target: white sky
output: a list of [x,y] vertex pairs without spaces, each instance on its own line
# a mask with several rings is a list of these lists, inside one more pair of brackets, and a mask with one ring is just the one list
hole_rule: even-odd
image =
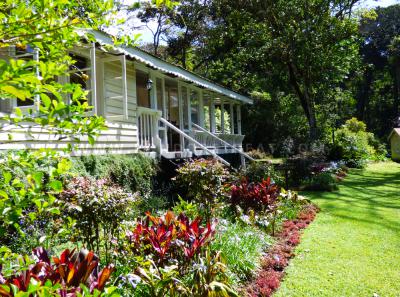
[[[371,8],[381,6],[379,7],[384,7],[396,4],[400,4],[400,0],[364,0],[364,1],[360,3],[360,7],[364,7]],[[139,40],[140,43],[147,43],[152,42],[153,38],[152,37],[151,31],[143,25],[141,29],[139,29],[135,30],[135,33],[140,33],[142,34]],[[155,23],[150,23],[147,25],[153,29],[155,29],[156,25]],[[140,25],[140,21],[139,20],[135,20],[135,25]],[[128,2],[135,1],[133,0],[125,0]]]

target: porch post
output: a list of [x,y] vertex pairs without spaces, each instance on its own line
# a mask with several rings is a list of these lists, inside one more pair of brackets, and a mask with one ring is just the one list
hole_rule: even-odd
[[230,133],[232,134],[235,134],[234,125],[234,111],[233,104],[231,101],[230,106],[230,125],[231,129]]
[[237,118],[238,134],[241,135],[242,135],[241,122],[241,106],[239,103],[237,106]]
[[186,86],[186,91],[187,97],[186,95],[187,105],[187,110],[183,112],[187,112],[188,124],[188,130],[191,131],[192,129],[191,109],[191,94],[193,90],[191,88],[187,87]]
[[221,133],[224,134],[225,132],[224,119],[225,121],[224,116],[224,102],[223,98],[220,99],[221,105],[220,103],[221,109],[220,107],[221,113]]
[[215,109],[214,97],[213,95],[212,97],[210,93],[210,126],[211,133],[215,133],[216,131],[216,126]]
[[199,125],[202,127],[204,127],[205,118],[204,111],[203,91],[204,90],[200,90],[199,93],[199,107],[198,105],[199,113]]
[[94,114],[97,115],[99,114],[98,102],[97,93],[97,87],[96,74],[97,76],[96,69],[96,51],[95,42],[92,42],[92,46],[90,50],[90,59],[91,73],[92,91],[92,95],[91,93],[93,108]]
[[149,75],[149,79],[153,82],[152,87],[150,91],[150,108],[153,109],[157,110],[157,87],[156,78],[153,71],[150,71]]

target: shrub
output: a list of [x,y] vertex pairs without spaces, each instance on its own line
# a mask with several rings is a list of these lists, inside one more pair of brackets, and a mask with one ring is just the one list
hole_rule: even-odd
[[262,150],[258,149],[253,149],[247,152],[247,154],[253,158],[256,159],[261,160],[270,159],[273,157]]
[[326,191],[330,191],[337,190],[338,186],[337,185],[337,179],[335,175],[329,172],[320,172],[318,173],[317,173],[305,182],[304,188],[305,190]]
[[230,177],[229,172],[223,164],[214,159],[198,159],[196,160],[187,162],[177,170],[177,176],[175,177],[175,181],[180,187],[185,189],[186,197],[191,199],[199,205],[199,209],[203,209],[203,214],[206,218],[210,218],[218,205],[226,194],[226,190],[224,184],[229,181]]
[[197,218],[192,221],[182,213],[176,218],[173,212],[169,211],[163,216],[159,217],[155,217],[148,213],[143,221],[138,223],[135,228],[127,233],[130,251],[135,255],[140,255],[149,256],[155,263],[159,267],[163,267],[176,261],[180,264],[181,271],[185,271],[193,258],[201,253],[204,248],[209,244],[215,233],[216,221],[212,223],[207,222],[205,226],[201,226],[201,218]]
[[[3,275],[0,267],[0,296],[22,296],[21,292],[30,292],[29,296],[79,296],[86,290],[90,294],[95,293],[97,297],[100,292],[104,291],[106,284],[114,270],[113,265],[109,265],[98,272],[99,259],[93,253],[83,249],[79,252],[67,250],[63,251],[60,257],[53,257],[53,262],[52,264],[46,251],[41,247],[33,250],[33,261],[26,257],[18,257],[21,264],[28,265],[27,261],[34,262],[27,267],[17,265],[19,272],[15,273],[15,266],[11,275]],[[2,256],[7,258],[10,252],[6,251]]]
[[273,165],[272,164],[268,162],[256,161],[257,162],[252,162],[248,165],[246,169],[242,171],[242,175],[246,177],[250,182],[258,182],[269,177],[271,178],[272,182],[280,186],[284,185],[284,180],[282,176],[275,170]]
[[116,155],[96,156],[92,155],[79,157],[74,159],[74,169],[77,174],[83,176],[90,176],[97,179],[108,178],[114,183],[132,192],[140,192],[142,197],[146,198],[150,195],[152,188],[152,178],[157,174],[157,167],[155,160],[140,154],[134,155]]
[[137,202],[137,198],[120,187],[113,184],[106,179],[95,180],[89,177],[77,177],[72,179],[67,185],[64,191],[58,196],[60,205],[63,207],[65,216],[71,217],[75,220],[75,224],[73,225],[72,234],[75,239],[83,242],[90,249],[100,253],[100,250],[104,250],[106,259],[108,259],[112,240],[118,236],[119,232],[119,226],[133,211]]
[[278,186],[272,183],[270,178],[257,183],[253,182],[248,182],[246,179],[242,179],[240,183],[234,184],[231,188],[231,198],[230,202],[234,207],[238,206],[246,212],[250,210],[260,211],[264,211],[268,212],[274,209],[280,192],[280,190]]
[[226,261],[231,281],[234,283],[244,282],[251,277],[259,266],[259,258],[262,253],[268,246],[271,242],[271,238],[266,233],[254,226],[237,223],[231,223],[226,221],[224,225],[220,226],[215,239],[211,245],[213,250],[220,250]]
[[227,285],[227,278],[225,273],[226,267],[221,261],[219,253],[210,252],[208,247],[215,234],[216,221],[202,225],[200,217],[192,220],[183,214],[175,216],[172,212],[168,212],[160,217],[155,217],[148,213],[145,219],[138,222],[132,231],[127,232],[127,244],[121,247],[122,256],[130,262],[128,264],[134,273],[126,277],[133,284],[133,296],[178,296],[236,296],[235,292]]
[[285,163],[289,170],[290,184],[294,186],[298,186],[305,180],[311,176],[313,170],[312,169],[313,165],[323,163],[326,159],[325,155],[318,152],[306,152],[292,157],[287,159]]
[[[26,234],[31,226],[36,224],[43,226],[47,225],[46,218],[52,214],[59,214],[59,210],[54,203],[55,201],[54,195],[62,190],[65,176],[67,175],[70,168],[70,162],[56,153],[47,150],[31,151],[23,150],[21,151],[12,151],[2,154],[0,158],[0,211],[1,215],[0,226],[0,244],[4,244],[8,245],[13,244]],[[15,246],[17,250],[21,246]]]
[[336,159],[340,159],[345,161],[348,167],[363,168],[368,160],[383,160],[387,154],[383,145],[375,138],[373,134],[366,131],[366,126],[363,122],[359,121],[355,118],[352,118],[345,123],[341,128],[337,130],[337,140],[331,151],[331,156]]

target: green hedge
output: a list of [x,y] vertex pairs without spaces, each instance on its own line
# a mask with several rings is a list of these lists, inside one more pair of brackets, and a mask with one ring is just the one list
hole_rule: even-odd
[[136,154],[134,155],[90,155],[73,158],[73,172],[80,176],[90,176],[96,179],[103,178],[110,178],[111,181],[132,192],[139,192],[143,197],[147,197],[150,195],[152,188],[152,181],[158,170],[157,162],[153,159],[140,154]]

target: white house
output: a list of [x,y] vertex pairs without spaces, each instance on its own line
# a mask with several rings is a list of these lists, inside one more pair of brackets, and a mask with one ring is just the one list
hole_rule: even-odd
[[[252,100],[178,66],[169,63],[135,47],[112,46],[112,50],[104,50],[104,45],[113,46],[112,39],[104,33],[94,32],[96,43],[89,43],[84,47],[74,49],[71,53],[77,61],[69,76],[59,78],[82,84],[85,89],[89,90],[89,103],[95,108],[93,112],[106,118],[108,130],[102,132],[93,146],[83,139],[72,154],[130,154],[142,151],[155,157],[176,158],[189,158],[193,156],[210,155],[216,156],[231,153],[241,153],[243,137],[241,127],[241,105],[252,104]],[[0,150],[29,148],[34,149],[45,147],[61,149],[68,145],[68,139],[58,140],[40,127],[28,126],[12,130],[12,141],[8,136],[10,131],[0,131]],[[10,113],[16,105],[22,109],[31,108],[26,102],[14,100],[1,100],[0,109],[1,113]],[[86,74],[87,80],[82,80],[82,74]]]

